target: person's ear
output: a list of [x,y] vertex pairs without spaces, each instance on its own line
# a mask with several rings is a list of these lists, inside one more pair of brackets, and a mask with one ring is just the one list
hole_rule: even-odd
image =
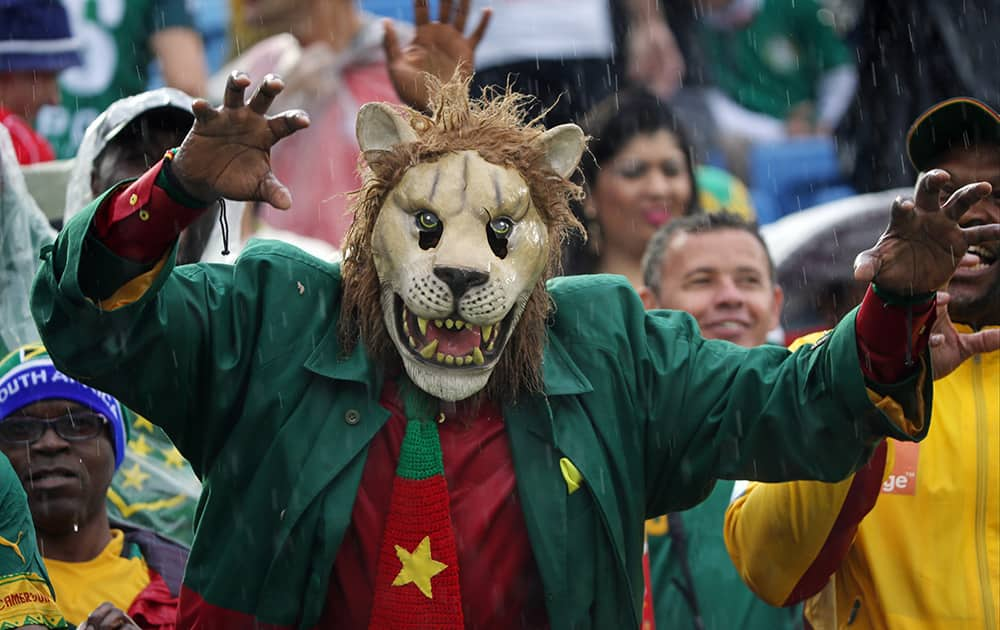
[[658,299],[652,290],[644,285],[638,288],[638,294],[646,310],[648,310],[660,308]]

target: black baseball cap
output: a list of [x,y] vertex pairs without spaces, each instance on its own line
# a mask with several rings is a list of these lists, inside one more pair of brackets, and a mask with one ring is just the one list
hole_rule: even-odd
[[934,163],[947,151],[953,148],[967,147],[982,143],[1000,145],[1000,114],[981,101],[968,97],[956,97],[939,102],[920,115],[909,129],[907,136],[907,151],[910,161],[918,171],[926,171],[933,167]]

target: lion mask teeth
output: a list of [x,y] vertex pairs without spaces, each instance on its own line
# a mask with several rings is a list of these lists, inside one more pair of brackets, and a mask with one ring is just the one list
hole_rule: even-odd
[[402,330],[410,349],[424,360],[448,366],[460,367],[467,366],[483,366],[487,361],[487,356],[495,351],[497,338],[500,328],[499,323],[478,325],[457,317],[429,319],[417,316],[403,302],[399,309]]

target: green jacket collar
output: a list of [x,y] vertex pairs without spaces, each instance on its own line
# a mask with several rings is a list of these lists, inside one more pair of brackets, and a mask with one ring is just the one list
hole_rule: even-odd
[[[304,363],[305,368],[319,375],[336,380],[357,382],[365,385],[369,397],[378,400],[381,394],[382,382],[382,372],[371,360],[363,343],[358,342],[349,354],[344,355],[336,328],[330,328]],[[339,311],[333,321],[339,321]]]

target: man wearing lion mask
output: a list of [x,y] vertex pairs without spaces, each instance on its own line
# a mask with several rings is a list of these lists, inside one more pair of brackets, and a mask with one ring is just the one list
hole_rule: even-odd
[[136,181],[110,190],[69,223],[44,258],[32,295],[32,312],[58,368],[114,396],[164,427],[206,483],[182,595],[178,627],[283,628],[639,627],[644,519],[695,505],[719,478],[839,480],[863,464],[882,436],[918,440],[928,431],[931,388],[926,347],[936,288],[947,281],[969,244],[1000,237],[1000,225],[960,228],[958,219],[990,186],[970,184],[940,204],[938,193],[948,174],[933,171],[918,183],[915,201],[897,201],[885,236],[858,259],[858,277],[878,280],[863,304],[821,342],[792,354],[776,346],[747,349],[701,338],[691,316],[667,311],[647,311],[622,278],[602,276],[555,279],[562,239],[577,226],[567,204],[579,190],[569,182],[586,141],[573,124],[545,130],[522,121],[520,96],[470,102],[465,81],[433,88],[427,114],[370,103],[358,114],[358,139],[368,166],[341,264],[328,264],[278,241],[252,243],[233,266],[172,264],[178,231],[218,197],[290,206],[289,194],[268,169],[268,148],[309,123],[301,111],[265,116],[282,83],[269,76],[246,103],[249,76],[233,74],[220,109],[198,101],[195,125],[183,144]]

